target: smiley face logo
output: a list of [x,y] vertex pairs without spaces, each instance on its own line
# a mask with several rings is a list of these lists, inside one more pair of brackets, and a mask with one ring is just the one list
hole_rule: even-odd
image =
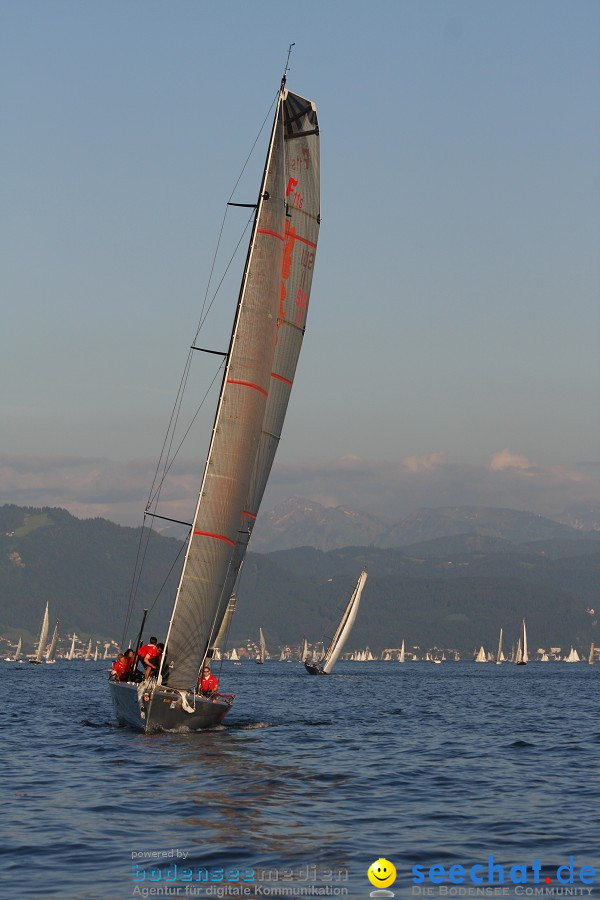
[[370,883],[378,888],[385,888],[393,884],[396,878],[396,870],[393,864],[386,859],[380,858],[371,864],[367,873]]

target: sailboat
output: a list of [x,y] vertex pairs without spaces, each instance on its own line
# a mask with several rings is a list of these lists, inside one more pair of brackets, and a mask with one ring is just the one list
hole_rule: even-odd
[[525,620],[523,619],[522,628],[523,626],[522,645],[520,637],[517,648],[516,663],[518,665],[526,665],[528,661],[527,635],[526,631]]
[[24,662],[20,658],[22,645],[22,641],[21,637],[20,637],[16,646],[15,652],[13,656],[9,656],[5,658],[5,661],[10,662]]
[[264,636],[261,628],[259,628],[259,654],[256,661],[259,664],[264,664],[266,656],[266,646]]
[[53,633],[49,647],[46,656],[46,663],[51,664],[55,662],[55,657],[58,639],[59,626],[60,622],[57,618],[55,625]]
[[85,656],[85,661],[89,661],[91,659],[92,651],[92,640],[90,637],[89,641]]
[[358,610],[362,593],[368,574],[362,570],[353,592],[349,600],[333,637],[322,658],[316,663],[311,663],[305,660],[305,668],[311,675],[324,674],[330,674],[352,629]]
[[482,644],[476,656],[474,661],[478,663],[484,663],[488,661],[487,658],[483,645]]
[[403,639],[398,660],[401,664],[405,662],[405,643],[404,639]]
[[588,662],[589,665],[593,665],[595,661],[594,654],[594,642],[591,642],[590,651],[589,655]]
[[287,66],[276,97],[274,118],[238,301],[204,473],[165,641],[164,662],[156,679],[140,684],[110,681],[110,689],[117,720],[144,731],[197,730],[219,723],[230,709],[233,697],[222,695],[209,699],[196,693],[197,679],[219,629],[235,588],[279,442],[304,334],[320,223],[319,194],[319,130],[315,104],[286,89]]
[[496,659],[495,661],[497,665],[501,664],[503,662],[504,658],[502,650],[502,639],[503,631],[501,626],[499,636],[499,641]]
[[67,657],[68,660],[73,660],[75,656],[75,651],[76,633],[74,632],[72,636],[72,640],[70,649],[68,654]]
[[49,630],[49,613],[48,602],[46,606],[41,628],[36,655],[28,660],[33,664],[41,664]]

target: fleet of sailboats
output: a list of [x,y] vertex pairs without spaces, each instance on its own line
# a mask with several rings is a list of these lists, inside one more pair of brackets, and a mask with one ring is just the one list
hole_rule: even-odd
[[165,640],[164,663],[155,683],[136,684],[110,681],[110,689],[117,720],[145,731],[180,729],[197,730],[220,722],[231,706],[232,698],[222,695],[208,699],[196,693],[197,678],[218,634],[231,596],[235,588],[281,434],[304,333],[320,222],[319,177],[319,129],[315,104],[288,90],[285,73],[277,95],[273,125],[253,225],[208,453],[180,579]]

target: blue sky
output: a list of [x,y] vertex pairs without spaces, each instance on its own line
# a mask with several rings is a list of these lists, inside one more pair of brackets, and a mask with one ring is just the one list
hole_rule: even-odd
[[[226,201],[275,94],[290,42],[295,41],[288,86],[317,102],[322,134],[322,227],[306,337],[283,439],[263,509],[293,494],[397,518],[421,506],[483,502],[556,514],[569,505],[600,500],[599,242],[600,236],[600,6],[595,2],[484,2],[480,0],[280,3],[28,0],[0,5],[2,315],[1,502],[65,506],[79,516],[100,515],[128,524],[138,523],[186,355],[195,331]],[[170,500],[172,513],[193,502],[204,450],[202,439],[180,462]],[[226,347],[241,257],[216,302],[203,345]],[[254,201],[264,139],[236,199]],[[208,409],[198,426],[206,432],[213,415]]]

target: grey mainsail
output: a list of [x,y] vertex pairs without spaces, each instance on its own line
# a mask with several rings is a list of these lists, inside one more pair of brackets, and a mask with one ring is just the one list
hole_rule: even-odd
[[195,686],[197,674],[214,635],[219,631],[245,552],[253,522],[257,514],[281,431],[304,330],[318,228],[318,133],[314,105],[287,91],[282,83],[278,99],[268,153],[211,442],[183,568],[165,644],[165,654],[169,662],[168,687],[189,688]]
[[232,560],[215,626],[218,631],[230,595],[234,589],[263,496],[281,436],[306,325],[320,223],[320,143],[318,122],[315,104],[285,89],[282,103],[285,145],[285,189],[286,203],[285,240],[280,278],[276,342],[267,401],[249,489],[245,504],[243,524],[237,536],[235,553]]

